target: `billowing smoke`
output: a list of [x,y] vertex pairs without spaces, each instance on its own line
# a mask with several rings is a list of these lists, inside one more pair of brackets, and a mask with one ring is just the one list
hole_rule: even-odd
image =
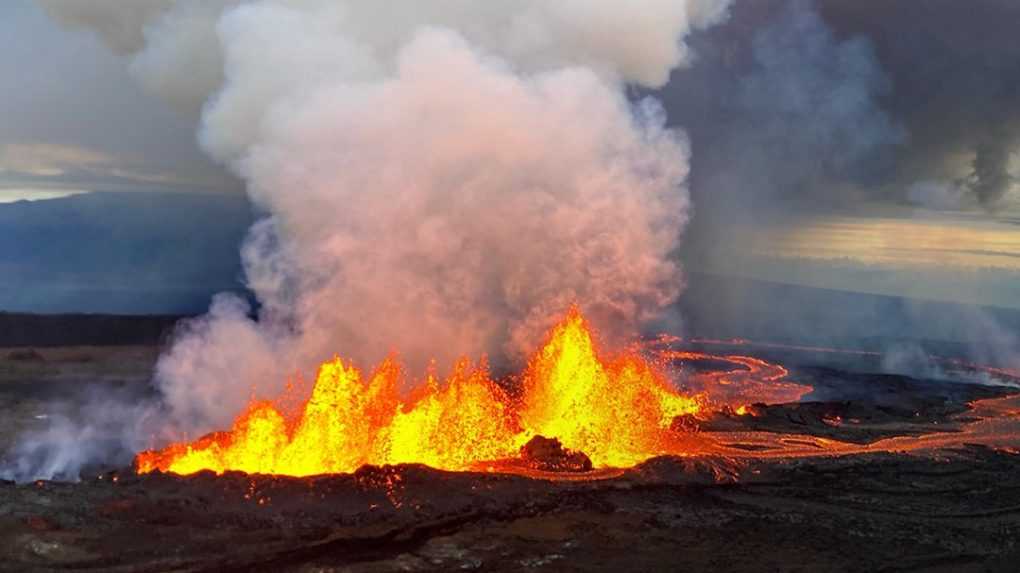
[[812,2],[804,0],[767,0],[737,5],[730,22],[691,39],[700,59],[698,66],[678,71],[661,93],[671,120],[683,125],[697,145],[693,159],[691,184],[697,209],[691,239],[685,247],[692,266],[706,267],[701,258],[724,264],[722,251],[747,250],[745,230],[773,223],[774,218],[795,219],[816,210],[860,204],[888,168],[887,159],[907,139],[906,131],[882,105],[893,84],[878,60],[870,40],[861,36],[841,37],[832,30]]
[[864,34],[870,39],[883,66],[895,80],[895,89],[884,103],[891,113],[903,122],[911,134],[910,143],[897,149],[892,189],[906,189],[912,182],[937,180],[943,185],[952,185],[967,203],[976,203],[991,211],[1002,207],[1015,189],[1015,171],[1009,168],[1007,157],[1020,151],[1020,61],[1020,43],[1016,42],[1016,23],[1020,15],[1020,4],[1011,0],[971,0],[964,5],[954,0],[932,0],[924,3],[923,11],[912,0],[893,0],[882,2],[846,2],[842,0],[816,0],[827,21],[841,34]]
[[250,197],[268,216],[251,230],[242,252],[246,276],[259,304],[256,312],[234,296],[218,297],[208,315],[183,326],[174,345],[158,364],[157,378],[169,417],[195,434],[228,423],[254,393],[271,397],[295,373],[309,378],[318,363],[338,353],[366,366],[395,351],[419,377],[433,358],[441,369],[461,354],[514,363],[571,302],[578,302],[608,337],[627,334],[664,312],[678,297],[684,281],[675,255],[688,215],[688,144],[683,133],[666,127],[663,109],[653,98],[627,99],[626,84],[657,88],[693,57],[682,38],[727,17],[728,0],[599,0],[466,2],[280,0],[198,2],[183,0],[134,4],[123,14],[119,3],[44,2],[62,22],[95,26],[111,46],[132,54],[131,70],[146,88],[184,110],[202,110],[199,138],[204,149],[246,181]]

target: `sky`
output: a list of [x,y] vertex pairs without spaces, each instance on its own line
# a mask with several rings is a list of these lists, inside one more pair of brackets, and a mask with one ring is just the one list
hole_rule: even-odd
[[69,30],[56,23],[32,0],[12,0],[0,6],[0,113],[0,202],[28,199],[43,199],[79,191],[134,190],[237,191],[240,187],[200,152],[195,141],[196,122],[143,92],[129,74],[126,59],[115,54],[90,32]]
[[[693,35],[694,66],[677,70],[662,89],[634,88],[634,98],[649,95],[661,101],[670,124],[688,132],[692,146],[691,189],[694,215],[680,255],[690,271],[850,291],[1020,309],[1020,212],[1016,179],[1020,173],[1020,48],[1014,33],[1020,7],[1014,0],[930,1],[919,11],[917,1],[849,2],[838,0],[737,0],[726,22]],[[131,58],[92,31],[58,22],[33,0],[7,0],[0,5],[0,228],[0,310],[55,311],[199,312],[213,291],[240,288],[238,246],[254,216],[240,183],[198,149],[197,117],[145,92],[130,71]],[[74,266],[64,263],[67,246],[74,245]]]

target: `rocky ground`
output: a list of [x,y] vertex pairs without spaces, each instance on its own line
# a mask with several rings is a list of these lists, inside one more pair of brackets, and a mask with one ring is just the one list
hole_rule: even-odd
[[[1016,571],[1020,558],[1020,454],[1016,449],[968,444],[969,402],[1010,394],[1012,389],[865,374],[814,366],[795,368],[794,376],[817,389],[806,404],[752,407],[752,415],[723,414],[677,430],[696,432],[740,450],[740,435],[791,435],[865,445],[881,438],[940,432],[961,437],[951,448],[792,457],[747,447],[742,455],[656,458],[628,471],[585,471],[584,459],[565,458],[547,468],[574,470],[559,474],[447,473],[419,466],[367,467],[352,475],[299,479],[235,474],[180,476],[153,474],[138,477],[129,469],[86,476],[80,483],[0,483],[0,571],[622,571]],[[0,405],[7,444],[14,429],[43,425],[54,396],[73,404],[87,381],[115,386],[143,386],[155,355],[154,349],[126,348],[27,351],[0,351]],[[537,443],[529,453],[546,457],[556,444]]]
[[80,483],[0,484],[0,569],[12,571],[441,571],[464,570],[505,571],[1015,571],[1020,554],[1020,455],[970,446],[932,456],[887,454],[789,461],[659,458],[607,480],[561,481],[492,474],[452,474],[416,466],[364,468],[354,475],[308,479],[201,475],[187,476],[110,474]]

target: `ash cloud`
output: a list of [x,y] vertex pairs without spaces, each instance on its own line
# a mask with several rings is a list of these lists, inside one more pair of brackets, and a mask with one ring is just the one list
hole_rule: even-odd
[[35,0],[52,19],[68,27],[85,29],[93,31],[115,52],[123,54],[135,53],[145,46],[145,28],[154,21],[164,12],[174,5],[174,0],[136,0],[126,3],[119,0],[92,0],[85,2],[74,0]]
[[131,58],[129,69],[132,75],[147,92],[159,97],[184,114],[197,117],[204,103],[222,82],[223,64],[220,56],[222,52],[216,28],[220,14],[227,8],[241,4],[243,0],[135,0],[128,2],[117,0],[102,0],[83,2],[72,0],[36,0],[54,20],[72,28],[91,30],[113,51]]
[[869,37],[882,64],[895,80],[895,89],[886,100],[887,108],[911,131],[910,145],[897,150],[894,182],[903,187],[915,181],[936,181],[953,186],[970,201],[993,211],[1003,207],[1017,180],[1009,157],[1020,149],[1020,43],[1016,42],[1016,23],[1020,17],[1020,4],[1007,0],[975,0],[964,5],[950,0],[926,1],[922,10],[908,0],[874,3],[856,3],[820,0],[820,10],[839,34],[863,34]]
[[[992,211],[1005,205],[1015,180],[1020,52],[1013,30],[1020,8],[1016,3],[986,0],[966,4],[942,0],[926,3],[922,11],[910,0],[871,3],[834,0],[764,0],[737,3],[725,24],[692,35],[690,45],[698,57],[693,68],[676,70],[670,83],[659,92],[671,121],[685,126],[694,143],[691,170],[693,217],[682,252],[688,268],[705,272],[690,275],[691,288],[681,300],[689,328],[703,328],[724,335],[847,346],[878,336],[954,341],[954,349],[976,361],[1014,367],[1020,352],[1010,322],[996,309],[922,303],[833,292],[804,297],[807,289],[713,276],[741,264],[759,228],[795,228],[820,215],[893,213],[901,217],[904,204],[950,211],[980,207]],[[810,272],[791,264],[789,280],[794,285]],[[898,371],[913,361],[891,360]],[[914,271],[917,282],[931,277]],[[862,268],[861,275],[882,271]]]
[[865,204],[892,207],[912,204],[940,209],[981,208],[994,212],[1008,206],[1020,172],[1020,45],[1014,40],[1020,5],[1006,0],[977,0],[964,7],[951,0],[934,0],[920,9],[910,0],[868,3],[833,0],[766,0],[736,3],[726,23],[692,35],[690,45],[697,58],[693,68],[676,70],[661,95],[671,121],[686,127],[695,143],[691,185],[698,211],[693,235],[709,234],[715,240],[727,233],[710,231],[737,217],[746,226],[779,216],[788,219],[823,211],[853,211]]

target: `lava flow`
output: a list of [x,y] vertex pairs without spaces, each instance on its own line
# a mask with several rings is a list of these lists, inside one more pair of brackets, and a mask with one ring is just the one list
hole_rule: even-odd
[[194,442],[173,444],[161,450],[138,454],[135,465],[141,474],[157,470],[186,474],[207,470],[302,476],[353,471],[365,464],[421,463],[441,469],[466,471],[482,462],[517,457],[523,445],[536,436],[555,437],[568,449],[586,453],[595,467],[626,467],[657,455],[686,453],[679,435],[669,429],[676,416],[699,413],[709,401],[705,394],[686,395],[676,390],[664,374],[635,350],[612,357],[600,355],[584,317],[575,308],[553,329],[542,349],[533,356],[514,396],[491,379],[484,364],[475,367],[464,358],[444,382],[430,376],[418,391],[403,399],[398,391],[402,368],[389,359],[368,376],[339,358],[322,365],[310,397],[297,415],[287,418],[281,402],[254,401],[227,432],[210,434]]

